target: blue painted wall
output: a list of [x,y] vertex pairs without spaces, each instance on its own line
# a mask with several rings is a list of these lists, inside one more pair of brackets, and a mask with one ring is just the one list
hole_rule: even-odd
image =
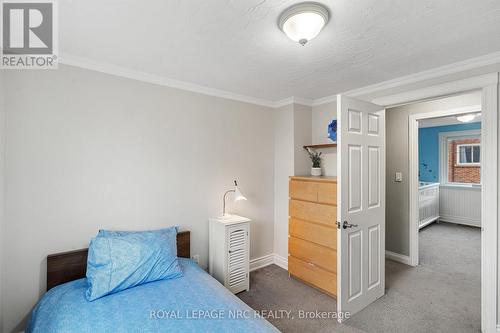
[[458,131],[481,129],[481,123],[479,122],[465,124],[420,128],[419,131],[419,178],[421,181],[434,182],[439,182],[439,133],[445,132]]

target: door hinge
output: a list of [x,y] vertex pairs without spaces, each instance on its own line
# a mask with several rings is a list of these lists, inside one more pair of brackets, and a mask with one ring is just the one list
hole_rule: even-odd
[[338,229],[342,228],[341,227],[340,221],[339,223],[337,220],[336,224]]

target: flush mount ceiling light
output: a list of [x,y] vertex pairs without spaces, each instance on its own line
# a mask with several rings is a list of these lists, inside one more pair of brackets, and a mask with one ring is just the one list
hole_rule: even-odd
[[283,12],[280,17],[278,23],[280,29],[291,39],[304,45],[310,40],[316,37],[328,22],[329,18],[329,12],[327,8],[319,3],[311,2],[305,2],[294,5]]
[[456,119],[461,122],[465,123],[470,122],[475,119],[476,115],[477,114],[468,114],[464,115],[456,116]]

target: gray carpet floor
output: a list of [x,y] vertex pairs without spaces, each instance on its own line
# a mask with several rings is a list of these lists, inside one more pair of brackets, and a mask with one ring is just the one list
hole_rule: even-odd
[[237,294],[243,301],[256,310],[284,310],[291,311],[289,317],[277,318],[268,317],[269,321],[283,332],[476,332],[480,332],[480,229],[446,223],[430,224],[419,232],[420,252],[420,265],[415,268],[386,259],[386,294],[381,298],[342,324],[338,324],[335,319],[309,319],[299,318],[299,311],[336,311],[336,301],[331,298],[293,278],[289,278],[286,270],[274,265],[251,272],[251,284],[250,291]]

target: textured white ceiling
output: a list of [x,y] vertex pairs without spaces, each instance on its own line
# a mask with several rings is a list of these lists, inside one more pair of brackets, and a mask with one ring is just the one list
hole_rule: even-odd
[[318,98],[494,52],[500,51],[500,0],[321,0],[331,10],[331,21],[318,37],[303,47],[289,40],[277,27],[278,16],[287,7],[299,1],[275,0],[151,0],[147,1],[127,0],[66,0],[59,2],[60,53],[73,55],[101,63],[106,63],[169,78],[268,100],[277,100],[293,96],[312,99]]

